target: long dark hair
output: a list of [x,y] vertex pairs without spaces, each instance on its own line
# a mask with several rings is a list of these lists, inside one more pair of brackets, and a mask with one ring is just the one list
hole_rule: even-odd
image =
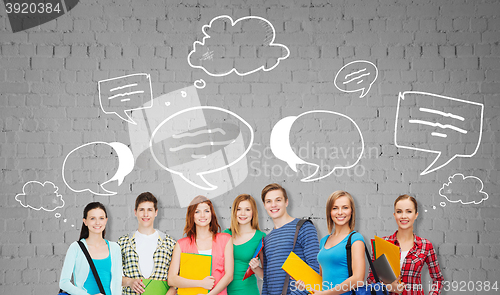
[[[83,218],[87,219],[88,212],[91,210],[96,209],[102,209],[104,212],[107,219],[107,213],[105,208],[103,204],[99,202],[92,202],[88,204],[87,204],[85,208],[84,207]],[[89,236],[89,230],[87,226],[82,221],[82,225],[79,240],[88,238]],[[105,233],[106,229],[104,229],[102,233],[102,238],[105,238]]]

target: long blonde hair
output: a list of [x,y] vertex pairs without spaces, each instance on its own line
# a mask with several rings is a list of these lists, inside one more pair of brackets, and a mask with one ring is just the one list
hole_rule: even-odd
[[239,234],[239,228],[237,218],[237,211],[239,204],[243,201],[247,201],[251,204],[252,210],[252,215],[251,226],[253,229],[260,230],[259,224],[258,221],[258,212],[255,200],[254,199],[251,195],[247,194],[241,194],[237,196],[233,202],[231,214],[231,223],[230,228],[233,236],[238,236]]
[[331,235],[335,225],[332,218],[331,217],[331,212],[335,202],[338,198],[345,196],[349,199],[351,208],[351,217],[349,221],[349,227],[351,231],[354,230],[355,226],[355,209],[354,202],[353,198],[348,192],[340,190],[337,190],[330,195],[327,201],[326,208],[326,215],[328,230]]

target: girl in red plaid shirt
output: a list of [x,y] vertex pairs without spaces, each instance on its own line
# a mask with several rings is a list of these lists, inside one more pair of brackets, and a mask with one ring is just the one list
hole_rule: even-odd
[[[392,235],[383,238],[400,247],[401,255],[401,274],[400,278],[387,287],[392,290],[392,294],[415,295],[424,295],[423,287],[421,281],[421,271],[424,264],[428,264],[429,273],[433,282],[430,287],[429,294],[434,295],[441,294],[443,278],[433,246],[427,239],[419,237],[413,233],[413,224],[418,216],[417,201],[412,197],[407,194],[399,196],[395,201],[394,206],[394,216],[399,229]],[[374,279],[370,269],[368,283],[375,283]],[[371,259],[375,259],[374,254]]]

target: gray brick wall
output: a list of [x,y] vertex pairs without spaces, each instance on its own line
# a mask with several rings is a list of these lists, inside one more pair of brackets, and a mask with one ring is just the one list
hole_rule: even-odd
[[[141,191],[150,191],[159,197],[160,209],[156,225],[176,238],[182,237],[185,209],[179,207],[170,172],[137,167],[126,177],[116,196],[98,196],[88,192],[74,193],[63,183],[61,169],[65,156],[76,147],[91,141],[117,141],[129,145],[128,124],[115,116],[104,114],[99,105],[97,81],[142,72],[151,74],[154,97],[191,85],[198,79],[204,79],[208,86],[198,91],[202,105],[218,106],[240,114],[255,130],[254,145],[247,156],[249,175],[240,186],[213,200],[223,227],[229,226],[230,207],[236,194],[249,193],[259,199],[261,189],[270,182],[282,183],[290,194],[290,215],[313,217],[321,237],[327,234],[324,208],[328,195],[338,189],[348,190],[354,197],[357,207],[357,229],[367,239],[392,233],[397,229],[392,216],[392,202],[399,194],[410,193],[420,202],[420,215],[415,227],[416,233],[434,243],[445,280],[451,282],[500,281],[500,156],[500,2],[496,0],[451,0],[447,1],[371,0],[210,1],[190,0],[107,1],[85,0],[63,16],[28,30],[12,33],[6,11],[1,4],[0,15],[0,294],[55,294],[67,246],[79,236],[83,207],[90,201],[102,201],[109,210],[108,239],[113,240],[136,227],[133,209],[134,199]],[[394,124],[399,91],[422,91],[484,104],[483,133],[480,148],[472,158],[457,158],[442,168],[426,175],[419,175],[433,161],[433,154],[397,148],[394,141]],[[319,181],[306,183],[271,153],[269,146],[272,127],[282,118],[316,109],[330,110],[348,115],[359,125],[365,139],[365,151],[357,167],[339,172]],[[191,68],[186,60],[194,41],[202,39],[201,27],[220,14],[237,18],[252,15],[267,19],[276,29],[276,42],[290,48],[290,56],[269,72],[262,71],[242,77],[233,74],[223,77],[210,77],[198,69]],[[362,58],[377,64],[379,75],[367,96],[359,99],[359,93],[342,93],[334,87],[334,76],[343,65]],[[489,198],[477,206],[446,202],[437,192],[455,172],[475,176],[482,180]],[[15,199],[27,181],[54,182],[65,202],[64,207],[51,212],[24,208]],[[267,231],[273,227],[260,202],[260,223]],[[228,54],[245,57],[246,52],[234,50],[235,39],[224,45]],[[492,291],[449,291],[442,294],[499,294]],[[98,174],[76,175],[82,179],[101,181]],[[428,273],[424,271],[424,287],[429,281]],[[323,136],[319,130],[311,136]]]

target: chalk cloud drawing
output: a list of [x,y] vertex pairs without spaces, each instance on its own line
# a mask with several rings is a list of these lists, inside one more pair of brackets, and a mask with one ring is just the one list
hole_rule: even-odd
[[[255,16],[249,16],[240,18],[235,21],[229,16],[225,15],[221,15],[212,19],[209,24],[203,26],[202,31],[204,35],[202,41],[195,41],[193,44],[193,50],[187,55],[187,61],[191,67],[201,69],[207,74],[214,77],[221,77],[234,73],[240,76],[248,75],[256,72],[260,70],[265,71],[270,71],[276,67],[280,62],[288,57],[290,53],[288,47],[282,44],[275,43],[276,33],[274,26],[267,20],[261,17]],[[240,53],[236,55],[226,52],[228,42],[235,47],[235,51]],[[250,52],[242,56],[241,51]]]
[[[293,171],[298,172],[298,165],[305,165],[313,168],[313,172],[301,172],[307,176],[302,178],[301,182],[310,182],[320,180],[332,174],[336,169],[348,169],[354,167],[360,160],[364,151],[364,140],[360,129],[356,122],[346,115],[336,112],[325,110],[313,110],[294,116],[285,117],[275,124],[272,130],[270,138],[270,145],[272,153],[279,159],[285,161]],[[338,149],[344,151],[339,157]],[[319,131],[322,135],[318,136]]]
[[53,183],[49,181],[46,181],[42,183],[38,181],[27,181],[23,186],[22,193],[16,195],[15,200],[19,202],[23,207],[32,209],[36,210],[53,211],[60,208],[64,207],[65,203],[62,197],[62,195],[58,194],[58,187]]
[[454,203],[460,203],[465,205],[470,204],[479,204],[488,199],[489,197],[487,193],[483,191],[484,185],[481,179],[477,177],[473,176],[465,176],[459,172],[448,178],[448,182],[443,184],[443,185],[439,191],[439,195],[444,198],[449,202]]
[[372,62],[364,60],[357,60],[349,63],[343,66],[337,73],[334,79],[334,85],[341,91],[349,93],[353,92],[357,92],[361,91],[360,98],[362,98],[367,95],[378,76],[378,68]]
[[98,86],[100,106],[104,113],[109,114],[114,114],[123,120],[131,124],[136,124],[129,113],[135,110],[140,110],[146,108],[151,108],[153,104],[152,88],[150,75],[145,73],[138,73],[99,81]]
[[[196,86],[189,86],[162,95],[154,99],[154,107],[132,113],[132,119],[138,124],[128,126],[132,152],[135,160],[136,167],[140,169],[169,171],[164,168],[187,173],[183,174],[170,173],[177,197],[181,207],[187,207],[195,195],[203,195],[210,199],[217,197],[233,189],[244,181],[248,175],[248,165],[246,156],[241,157],[253,142],[253,129],[228,112],[201,106]],[[188,144],[200,144],[211,140],[229,142],[225,145],[202,146],[173,151],[169,149]],[[208,184],[195,174],[205,171],[202,175]],[[195,150],[199,153],[188,153]],[[196,185],[190,184],[193,179]],[[221,168],[212,170],[213,167]],[[186,175],[190,182],[186,181]],[[215,131],[210,134],[209,130]]]
[[[85,144],[78,147],[69,152],[65,158],[62,167],[62,174],[64,183],[74,192],[81,192],[88,191],[96,195],[107,196],[115,195],[118,193],[105,188],[106,184],[117,180],[118,186],[122,185],[124,178],[134,169],[134,158],[132,152],[125,144],[118,142],[112,142],[110,143],[97,141]],[[100,184],[101,179],[107,179],[109,174],[114,176]],[[106,154],[114,156],[109,159],[104,157]],[[118,160],[118,167],[116,170],[116,157]],[[98,178],[97,182],[92,180]]]
[[395,134],[394,138],[396,147],[438,154],[433,161],[420,175],[425,175],[443,167],[458,157],[471,157],[475,155],[481,143],[483,120],[484,104],[429,93],[413,91],[407,91],[399,94],[395,124]]

